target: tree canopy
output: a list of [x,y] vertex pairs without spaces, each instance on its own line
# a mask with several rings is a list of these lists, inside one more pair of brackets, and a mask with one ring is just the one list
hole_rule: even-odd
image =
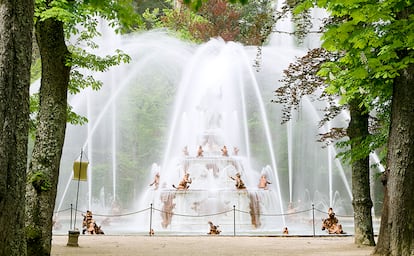
[[[412,215],[414,201],[407,194],[406,187],[413,182],[412,174],[413,150],[412,146],[399,141],[412,140],[413,101],[411,96],[414,65],[413,50],[414,42],[412,1],[364,1],[356,0],[348,1],[304,0],[304,1],[291,2],[295,15],[314,7],[324,8],[330,15],[323,28],[323,48],[330,52],[337,54],[338,58],[328,59],[319,67],[318,75],[324,78],[327,87],[325,91],[330,94],[339,96],[340,104],[349,104],[355,106],[356,101],[360,112],[379,113],[387,118],[387,112],[391,109],[388,144],[387,149],[387,170],[384,174],[386,187],[380,234],[375,253],[381,255],[410,255],[413,246],[412,233],[412,219],[403,221],[401,210],[405,208],[404,214]],[[364,142],[369,152],[382,144],[368,138]],[[401,227],[408,224],[409,228]]]
[[[375,106],[389,101],[391,97],[393,79],[399,76],[399,72],[414,62],[412,51],[408,51],[414,44],[414,39],[412,15],[404,16],[412,4],[408,1],[388,1],[384,2],[355,0],[349,1],[311,1],[305,0],[294,9],[296,13],[312,6],[323,8],[329,11],[331,19],[326,27],[322,37],[323,41],[322,47],[330,51],[344,53],[338,60],[325,63],[318,74],[326,78],[329,85],[327,92],[340,94],[342,103],[349,102],[352,98],[363,96],[363,103],[370,111]],[[401,56],[400,51],[407,51],[407,55]]]

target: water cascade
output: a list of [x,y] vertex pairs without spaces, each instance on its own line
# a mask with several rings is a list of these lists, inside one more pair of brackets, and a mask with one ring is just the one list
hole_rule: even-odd
[[[87,90],[69,99],[74,111],[87,117],[89,121],[85,126],[68,125],[57,197],[56,216],[63,223],[69,219],[68,208],[73,201],[74,184],[71,180],[71,166],[81,147],[86,152],[90,163],[88,185],[81,185],[78,211],[92,210],[98,222],[102,222],[105,233],[147,233],[150,227],[158,234],[206,234],[209,220],[220,226],[223,234],[241,233],[250,234],[280,234],[286,225],[293,234],[312,234],[312,226],[309,221],[312,215],[312,204],[322,212],[333,206],[337,215],[352,216],[351,196],[349,191],[350,167],[340,165],[332,149],[324,148],[317,142],[319,107],[307,102],[287,125],[280,124],[280,106],[270,103],[283,71],[295,57],[303,55],[303,50],[271,43],[262,49],[260,69],[254,68],[257,48],[214,39],[200,46],[180,41],[162,31],[153,31],[114,39],[114,33],[103,33],[102,42],[114,42],[100,51],[104,55],[118,48],[132,56],[132,62],[113,68],[104,74],[95,74],[104,84],[100,91]],[[184,189],[176,189],[188,173],[192,183],[184,184]],[[239,175],[246,188],[235,187]],[[149,186],[158,172],[158,186]],[[326,213],[315,211],[318,219]],[[158,113],[161,107],[167,113]],[[272,183],[263,182],[262,176]],[[201,145],[202,155],[197,152]]]
[[[153,204],[156,209],[167,209],[187,216],[181,218],[173,215],[168,221],[166,217],[154,223],[161,223],[157,230],[162,228],[177,232],[200,230],[212,218],[230,231],[234,220],[230,213],[235,206],[238,210],[237,222],[241,230],[268,229],[271,222],[276,227],[283,227],[284,223],[283,217],[278,216],[267,222],[260,221],[260,213],[272,213],[283,212],[283,206],[271,136],[268,121],[259,87],[249,59],[244,48],[239,44],[223,42],[219,39],[215,39],[197,49],[186,70],[179,85],[164,159],[160,169],[160,188],[150,192],[143,205]],[[271,167],[263,167],[262,171],[253,169],[251,161],[253,155],[251,151],[252,133],[247,121],[252,118],[252,109],[247,109],[247,102],[255,106],[266,144],[262,144],[271,162]],[[171,186],[177,184],[187,172],[192,180],[188,189],[176,189]],[[271,189],[257,188],[261,174],[274,183]],[[238,190],[233,179],[239,174],[246,187]],[[197,152],[198,147],[203,150],[202,155]],[[222,217],[214,214],[224,212]],[[200,215],[206,216],[200,219]],[[225,146],[227,151],[223,152]]]

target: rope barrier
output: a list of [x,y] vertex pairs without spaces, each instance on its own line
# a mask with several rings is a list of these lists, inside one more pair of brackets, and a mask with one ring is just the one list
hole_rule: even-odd
[[55,214],[67,211],[68,211],[72,208],[68,208],[66,209],[53,212]]
[[[132,215],[137,214],[148,210],[151,208],[147,207],[149,208],[145,208],[145,209],[133,212],[121,214],[105,214],[93,213],[94,216],[105,217],[119,217]],[[72,209],[72,210],[83,214],[84,212],[84,211]],[[69,209],[66,210],[70,210],[70,207]]]
[[335,214],[335,216],[339,217],[343,218],[341,217],[346,218],[351,218],[352,217],[353,219],[354,215],[341,215]]
[[[233,212],[233,236],[236,236],[236,212],[245,214],[249,214],[253,220],[253,216],[264,217],[279,217],[295,215],[312,212],[312,223],[313,235],[315,238],[315,211],[321,213],[325,214],[329,214],[328,212],[315,208],[313,204],[311,209],[307,209],[298,211],[283,213],[266,213],[254,212],[254,208],[250,211],[246,211],[238,209],[237,210],[235,205],[230,209],[225,211],[207,214],[188,214],[176,213],[171,211],[167,211],[160,209],[154,208],[152,203],[150,207],[140,210],[132,212],[120,214],[100,214],[94,213],[95,216],[105,217],[109,218],[112,217],[120,217],[133,215],[141,213],[150,210],[149,217],[149,235],[153,234],[152,224],[153,218],[153,210],[161,213],[163,217],[170,219],[174,216],[183,217],[188,217],[199,218],[208,217],[226,214]],[[84,212],[73,208],[71,204],[71,208],[66,209],[54,212],[54,214],[64,212],[70,210],[71,214],[70,219],[70,224],[72,227],[72,213],[75,212],[75,217],[77,213],[84,213]],[[352,217],[354,216],[348,215],[335,215],[341,217]]]
[[315,211],[326,214],[328,214],[328,212],[323,211],[316,208],[315,207]]
[[312,211],[312,209],[305,210],[289,213],[272,214],[258,213],[253,213],[245,211],[239,210],[240,209],[235,209],[236,211],[247,214],[253,214],[258,216],[262,216],[277,217],[293,215],[299,214],[307,212]]
[[[349,217],[355,217],[352,215],[341,215],[335,214],[335,216],[340,217],[348,218]],[[320,210],[316,208],[315,209],[316,211],[321,213],[328,214],[330,214],[328,212]]]
[[137,214],[148,210],[151,208],[147,208],[145,209],[129,213],[121,214],[110,215],[100,214],[95,214],[94,212],[94,215],[102,217],[119,217],[132,215]]
[[[253,213],[245,211],[238,209],[234,209],[235,211],[246,214],[252,214],[260,216],[277,217],[288,216],[300,214],[308,212],[314,211],[325,214],[328,214],[328,212],[315,208],[308,209],[299,211],[284,213]],[[167,214],[170,214],[175,216],[188,217],[207,217],[219,215],[226,214],[233,211],[233,209],[228,209],[230,210],[215,213],[198,215],[194,215],[178,213],[161,210],[156,208],[152,208],[152,210]],[[93,215],[101,217],[117,217],[128,216],[141,213],[151,209],[150,207],[144,209],[133,212],[120,214],[105,214],[93,213]],[[335,214],[335,216],[340,217],[348,218],[349,217],[353,217],[353,215],[341,215]],[[71,208],[66,209],[54,212],[55,214],[71,210]],[[83,211],[79,210],[72,209],[72,210],[80,213],[84,213]]]

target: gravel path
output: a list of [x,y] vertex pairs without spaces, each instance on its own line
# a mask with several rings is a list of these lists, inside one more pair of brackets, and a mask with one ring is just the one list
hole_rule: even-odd
[[342,237],[329,236],[317,237],[296,237],[292,236],[282,237],[255,237],[241,236],[237,237],[229,236],[155,236],[151,237],[147,236],[119,236],[97,235],[81,235],[78,240],[79,247],[67,247],[68,235],[54,235],[52,243],[52,251],[51,255],[55,256],[72,255],[97,255],[104,256],[109,255],[136,256],[140,255],[151,256],[155,255],[180,256],[197,256],[201,255],[222,256],[232,255],[241,256],[256,256],[276,255],[297,256],[301,255],[322,256],[332,256],[336,255],[349,256],[368,256],[373,251],[373,247],[358,246],[354,244],[354,238],[350,236]]

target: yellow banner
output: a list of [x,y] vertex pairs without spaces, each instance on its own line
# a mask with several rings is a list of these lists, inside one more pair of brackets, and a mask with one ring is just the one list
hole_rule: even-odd
[[73,165],[73,169],[74,173],[73,178],[75,180],[86,181],[87,179],[87,169],[89,162],[85,162],[75,161]]

